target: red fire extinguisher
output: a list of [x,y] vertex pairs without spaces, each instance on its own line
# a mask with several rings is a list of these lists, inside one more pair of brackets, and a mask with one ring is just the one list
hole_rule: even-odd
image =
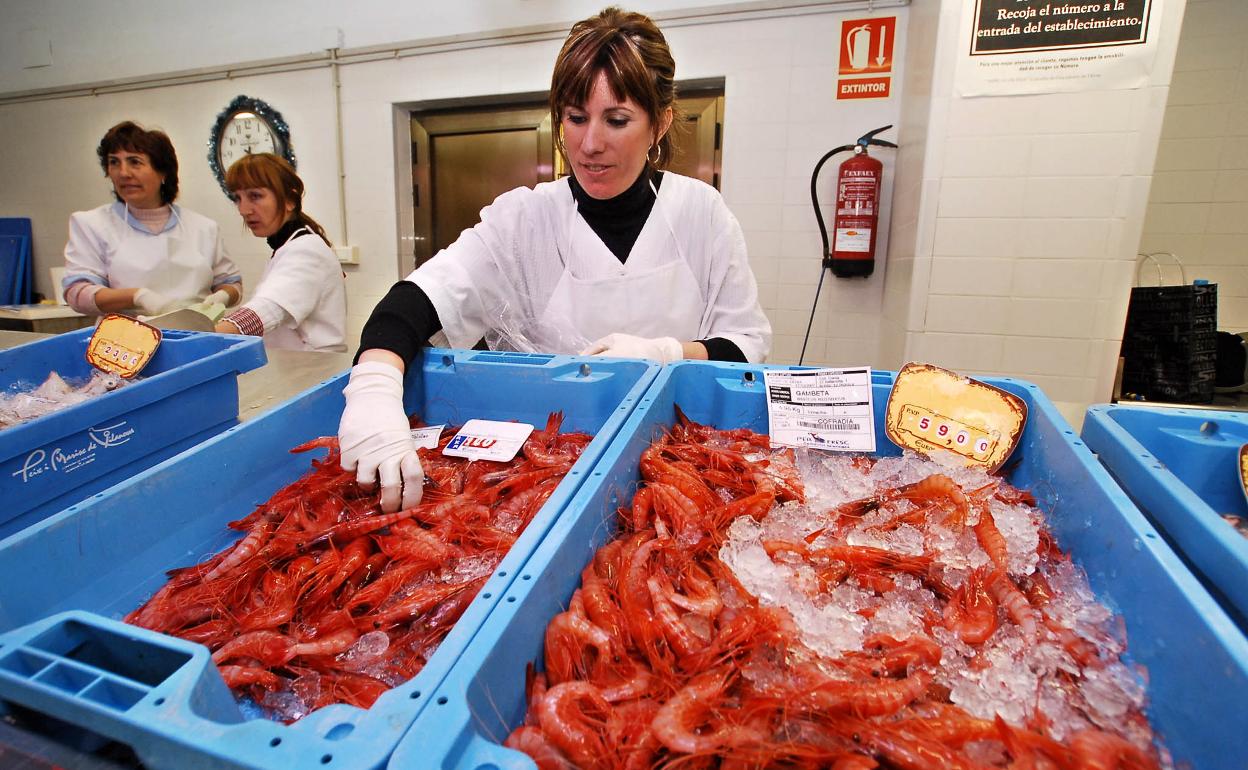
[[[883,164],[877,159],[870,157],[867,150],[869,145],[897,148],[896,144],[875,138],[876,134],[891,129],[889,125],[866,133],[853,144],[839,147],[824,155],[814,169],[811,181],[811,195],[823,242],[823,266],[830,269],[837,277],[867,277],[873,272],[880,208],[880,197]],[[833,222],[833,237],[831,248],[817,195],[816,182],[821,166],[835,154],[851,150],[855,154],[841,165],[838,172],[836,210]]]

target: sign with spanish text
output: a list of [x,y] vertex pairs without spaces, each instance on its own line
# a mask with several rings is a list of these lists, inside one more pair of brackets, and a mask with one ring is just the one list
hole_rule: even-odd
[[871,371],[869,367],[831,368],[787,371],[765,370],[764,378],[766,388],[770,440],[777,445],[816,448],[837,451],[875,452],[874,414],[872,402]]
[[958,68],[958,93],[963,96],[1002,95],[1113,89],[1139,88],[1148,84],[1156,51],[1156,25],[1160,23],[1162,0],[977,0],[967,4],[969,18],[964,20],[964,52]]
[[838,99],[885,98],[890,97],[896,32],[896,16],[843,20],[841,26],[837,94]]
[[471,460],[487,460],[505,462],[514,458],[535,428],[531,424],[472,419],[466,422],[443,450],[443,455],[461,457]]

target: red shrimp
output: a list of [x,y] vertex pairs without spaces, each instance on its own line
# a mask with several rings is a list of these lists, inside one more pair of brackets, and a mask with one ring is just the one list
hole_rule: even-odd
[[981,568],[970,573],[945,606],[943,612],[944,625],[956,634],[965,644],[978,645],[987,640],[997,630],[997,603],[985,587],[985,569]]
[[626,520],[633,531],[643,531],[653,526],[653,491],[648,487],[642,487],[635,492]]
[[410,563],[392,563],[370,584],[354,592],[342,603],[343,607],[354,614],[375,610],[389,597],[393,595],[404,585],[414,581],[429,571],[429,565],[418,562]]
[[262,591],[258,598],[256,608],[238,617],[236,621],[239,629],[244,632],[275,628],[291,620],[296,612],[296,594],[299,587],[285,575],[278,572],[270,572],[265,575]]
[[327,540],[332,540],[336,542],[347,542],[361,535],[379,530],[399,521],[409,518],[416,513],[416,507],[387,514],[379,514],[357,518],[332,526],[315,537],[311,542],[318,543]]
[[861,733],[862,742],[892,765],[907,770],[988,770],[988,766],[975,762],[936,740],[920,736],[905,730],[876,726],[863,729]]
[[614,650],[621,651],[626,647],[627,637],[627,622],[622,611],[614,598],[614,593],[605,579],[598,577],[592,564],[582,570],[582,584],[580,594],[586,615],[593,624],[605,632],[610,637]]
[[595,685],[582,681],[570,681],[552,685],[538,707],[539,723],[544,734],[579,767],[593,767],[601,759],[607,756],[611,748],[606,741],[606,724],[612,708]]
[[764,737],[761,733],[750,727],[725,721],[722,716],[732,712],[723,700],[733,675],[724,668],[703,673],[693,678],[661,706],[651,723],[651,729],[660,742],[671,751],[691,754],[712,751],[723,747],[758,742]]
[[[547,626],[545,634],[545,660],[547,676],[551,684],[557,684],[577,678],[586,679],[594,660],[609,660],[613,653],[612,639],[606,632],[596,626],[586,617],[578,589],[571,598],[568,610],[555,616]],[[597,658],[587,658],[584,652],[588,649],[594,649]]]
[[413,590],[407,597],[364,617],[358,619],[357,628],[370,626],[374,629],[384,629],[401,622],[413,619],[428,612],[450,598],[462,592],[467,592],[474,596],[489,576],[461,583],[439,584],[428,584]]
[[900,640],[886,634],[875,634],[865,639],[862,646],[867,650],[879,650],[883,652],[882,657],[878,658],[871,672],[875,676],[894,676],[906,673],[912,667],[921,665],[938,666],[941,660],[942,650],[939,644],[925,636],[917,635]]
[[283,680],[275,674],[264,668],[256,666],[222,665],[218,669],[227,686],[233,689],[254,685],[270,691],[279,689],[283,685]]
[[1160,766],[1155,758],[1120,736],[1093,728],[1088,728],[1075,733],[1069,740],[1069,745],[1077,760],[1079,770],[1151,770]]
[[343,703],[363,709],[369,709],[381,695],[390,689],[389,685],[373,677],[357,673],[338,671],[321,673],[321,697],[314,706],[318,708],[337,703]]
[[974,528],[978,542],[995,566],[1003,572],[1008,571],[1009,565],[1009,555],[1006,541],[995,524],[995,520],[988,506],[980,506],[980,517]]
[[1025,597],[1002,570],[995,569],[988,572],[985,583],[988,590],[1000,606],[1004,607],[1011,620],[1021,629],[1028,640],[1034,643],[1037,637],[1038,628],[1037,611],[1030,605]]
[[859,717],[887,716],[898,712],[924,694],[933,677],[925,671],[916,671],[904,679],[873,679],[869,681],[858,681],[830,679],[818,671],[807,668],[798,677],[799,681],[805,680],[807,684],[798,686],[797,691],[788,693],[787,703],[790,707],[808,711],[814,710],[848,714]]
[[289,450],[292,453],[300,453],[312,450],[318,448],[324,448],[329,449],[331,453],[337,453],[339,448],[338,441],[336,436],[322,436],[308,441]]
[[335,655],[350,649],[360,636],[354,627],[345,627],[327,635],[318,637],[312,640],[299,642],[292,647],[293,656],[322,656]]
[[256,527],[237,543],[228,556],[220,562],[202,578],[206,582],[225,574],[254,557],[269,538],[274,528],[274,523],[268,520],[262,520]]
[[537,726],[522,725],[511,732],[502,744],[506,747],[524,753],[532,759],[539,770],[574,770],[575,766],[560,749],[555,746]]
[[284,634],[268,630],[260,630],[241,635],[228,642],[212,654],[213,661],[217,663],[238,658],[252,658],[269,667],[286,664],[293,656],[294,640]]
[[703,636],[697,630],[684,622],[669,599],[674,590],[668,578],[660,572],[652,575],[647,580],[647,587],[649,591],[657,623],[669,646],[681,657],[692,655],[703,649],[710,640],[709,635]]

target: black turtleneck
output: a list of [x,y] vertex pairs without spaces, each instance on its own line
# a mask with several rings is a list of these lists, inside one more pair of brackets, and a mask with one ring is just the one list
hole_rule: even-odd
[[[284,223],[280,229],[266,238],[266,242],[274,252],[289,241],[295,231],[305,226],[303,222],[295,218]],[[310,227],[309,229],[295,237],[312,234]]]
[[[597,199],[590,196],[573,176],[568,177],[571,190],[581,216],[621,263],[625,263],[629,254],[648,218],[655,202],[655,193],[661,184],[664,172],[652,171],[647,163],[638,178],[627,190],[610,199]],[[652,178],[654,187],[652,192],[650,185]]]

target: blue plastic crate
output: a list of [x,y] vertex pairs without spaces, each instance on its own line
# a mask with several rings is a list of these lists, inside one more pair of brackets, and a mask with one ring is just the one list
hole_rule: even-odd
[[1244,630],[1248,628],[1248,541],[1223,520],[1219,514],[1234,514],[1248,519],[1248,506],[1238,476],[1238,449],[1248,442],[1248,413],[1103,405],[1089,408],[1082,431],[1084,440],[1136,504],[1147,515]]
[[[550,411],[564,410],[563,428],[595,435],[581,457],[522,534],[419,675],[385,694],[368,711],[340,704],[324,708],[289,726],[264,719],[244,720],[232,699],[220,700],[223,684],[215,667],[204,665],[207,648],[124,625],[118,620],[165,583],[165,570],[194,563],[230,545],[240,534],[225,527],[308,470],[310,460],[325,451],[291,454],[288,449],[318,436],[335,434],[343,407],[345,373],[89,501],[73,506],[0,544],[0,708],[59,722],[60,730],[129,744],[147,768],[381,768],[447,671],[613,439],[660,368],[648,362],[430,349],[406,377],[406,407],[431,423],[461,424],[471,418],[512,419],[544,425]],[[108,654],[82,655],[82,648],[108,648]],[[58,641],[66,637],[90,640],[79,645]],[[114,695],[92,697],[102,687]]]
[[[1087,571],[1091,585],[1103,602],[1125,616],[1132,659],[1150,668],[1149,718],[1178,761],[1197,768],[1241,768],[1248,751],[1248,714],[1242,707],[1242,694],[1248,686],[1248,642],[1121,491],[1036,386],[1009,378],[986,380],[1023,398],[1029,407],[1029,420],[1021,442],[1007,466],[1009,482],[1034,492],[1060,545]],[[745,427],[766,433],[767,421],[762,373],[765,367],[687,362],[667,367],[652,386],[596,470],[522,571],[475,639],[434,693],[434,702],[421,715],[391,759],[390,770],[534,768],[528,757],[498,745],[523,720],[525,667],[531,661],[541,664],[545,624],[565,607],[594,551],[615,535],[614,511],[632,497],[640,454],[674,419],[674,403],[692,419],[722,428]],[[878,371],[873,378],[878,454],[900,453],[883,434],[883,415],[894,375]]]
[[[165,331],[158,351],[135,383],[76,405],[0,431],[0,496],[6,503],[0,511],[0,540],[238,423],[238,374],[263,366],[268,361],[260,337]],[[0,389],[38,387],[53,370],[67,380],[86,380],[94,370],[84,357],[93,327],[44,339],[0,352]]]

